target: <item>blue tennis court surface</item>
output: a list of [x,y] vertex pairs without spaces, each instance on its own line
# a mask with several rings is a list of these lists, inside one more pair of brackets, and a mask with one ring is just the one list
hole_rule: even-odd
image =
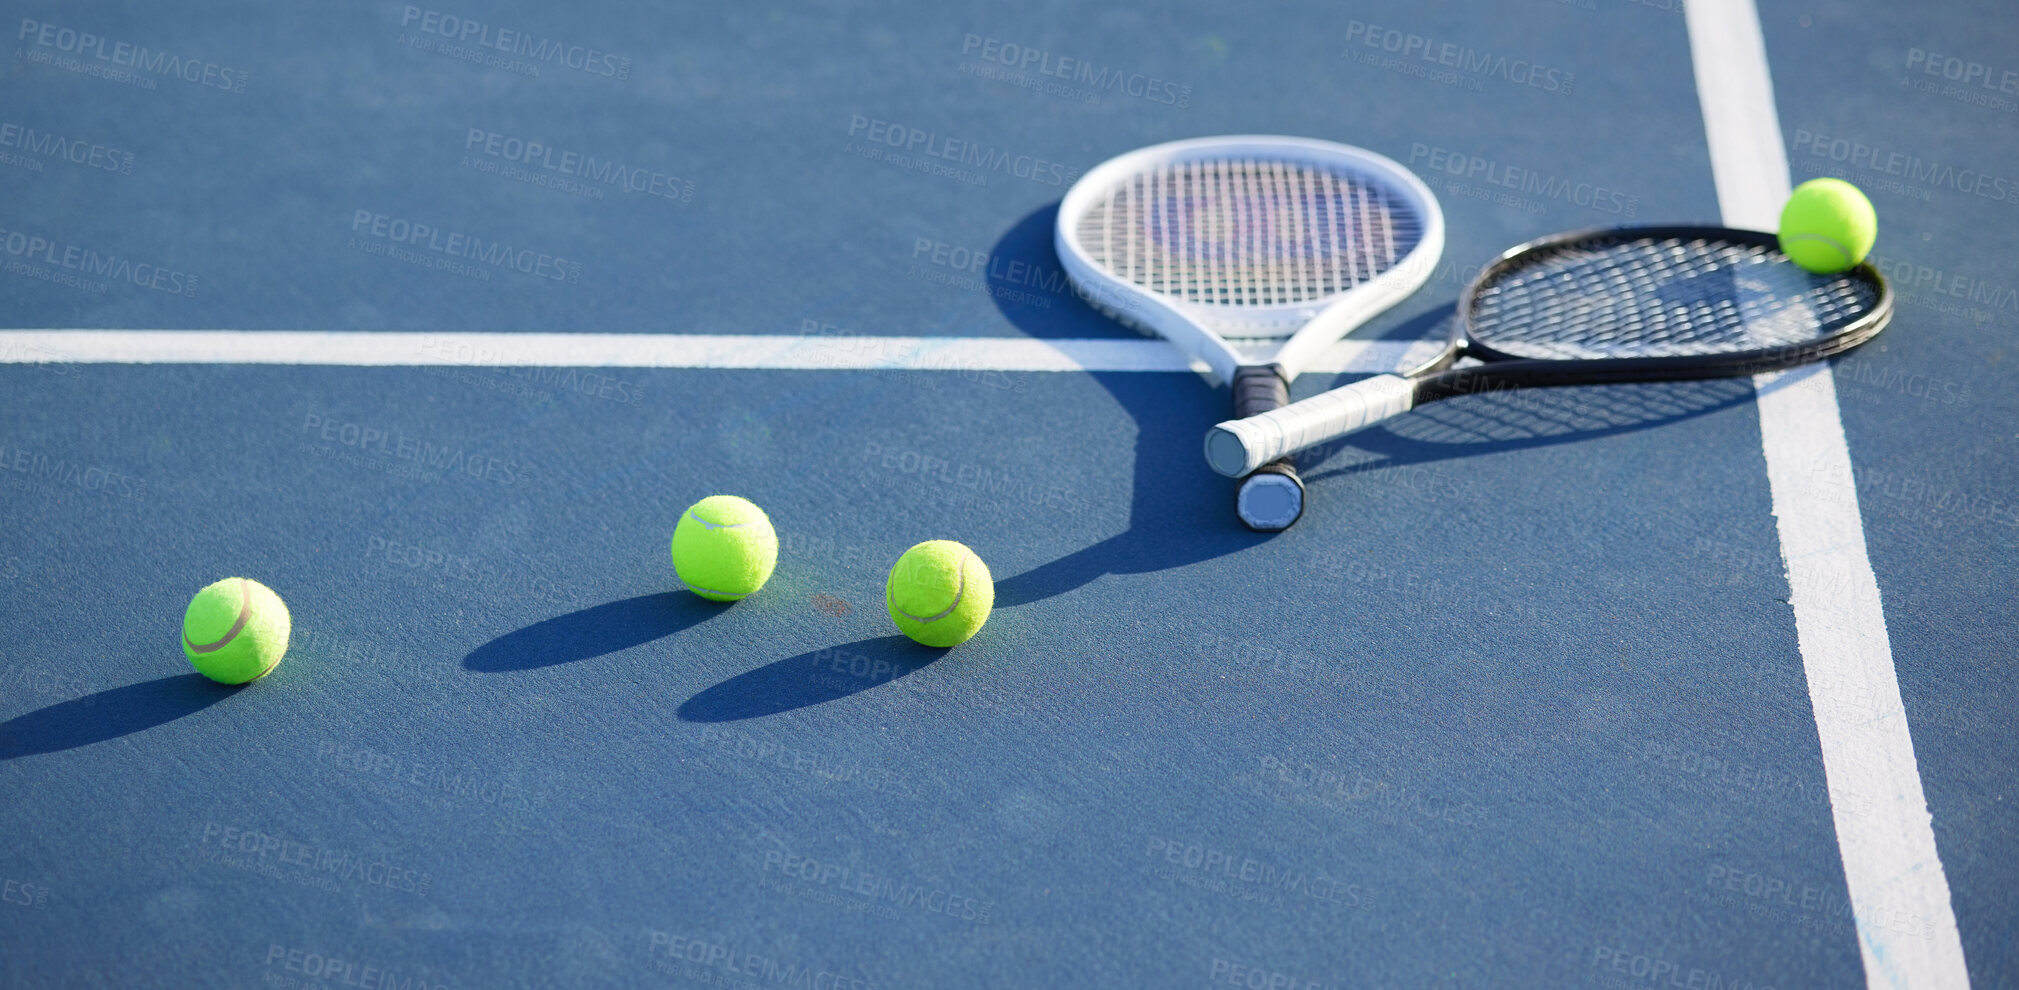
[[[2019,982],[2014,630],[2019,627],[2019,404],[2008,385],[2019,306],[2019,23],[2002,3],[1785,5],[1734,0],[1416,4],[1337,5],[565,6],[9,4],[0,114],[0,622],[0,985],[28,987],[1416,987],[2003,987]],[[1137,146],[1229,132],[1311,136],[1379,151],[1430,183],[1449,223],[1444,261],[1421,291],[1355,334],[1296,394],[1347,382],[1446,332],[1471,273],[1509,246],[1559,230],[1641,222],[1759,224],[1757,202],[1788,182],[1835,174],[1871,194],[1899,312],[1881,338],[1814,375],[1516,392],[1448,400],[1303,455],[1309,511],[1286,533],[1250,533],[1199,452],[1229,393],[1076,298],[1051,247],[1060,196],[1088,168]],[[237,690],[194,675],[175,642],[191,594],[228,574],[260,579],[289,602],[293,645],[275,674]],[[996,612],[978,637],[947,652],[912,645],[884,615],[883,577],[905,547],[935,537],[968,543],[995,573]],[[782,539],[778,572],[758,595],[724,607],[679,590],[666,542],[686,506],[720,491],[763,505]]]

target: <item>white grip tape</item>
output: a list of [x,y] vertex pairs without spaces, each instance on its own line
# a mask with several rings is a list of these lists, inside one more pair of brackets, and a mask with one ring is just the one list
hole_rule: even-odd
[[1369,378],[1251,417],[1219,423],[1209,431],[1205,444],[1207,460],[1214,470],[1229,477],[1242,477],[1284,456],[1314,446],[1410,410],[1413,406],[1414,384],[1406,378],[1391,374]]

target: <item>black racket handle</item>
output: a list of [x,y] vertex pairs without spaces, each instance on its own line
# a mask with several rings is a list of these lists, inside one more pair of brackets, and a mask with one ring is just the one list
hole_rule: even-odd
[[1275,365],[1265,366],[1245,366],[1237,369],[1232,384],[1234,396],[1235,418],[1244,418],[1270,411],[1288,404],[1288,384]]
[[[1270,532],[1286,529],[1302,516],[1305,490],[1291,458],[1287,456],[1262,466],[1242,479],[1236,494],[1236,513],[1253,531]],[[1232,385],[1236,418],[1244,418],[1268,412],[1289,404],[1288,383],[1276,365],[1246,366],[1237,369]]]

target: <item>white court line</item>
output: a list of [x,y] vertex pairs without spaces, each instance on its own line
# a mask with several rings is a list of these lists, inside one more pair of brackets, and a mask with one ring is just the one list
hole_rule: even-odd
[[[796,370],[909,370],[1067,372],[1203,372],[1207,369],[1165,342],[1149,339],[1069,339],[767,335],[539,333],[432,333],[349,331],[121,330],[52,329],[48,330],[0,330],[0,363],[229,364],[355,366],[432,366],[765,369]],[[1442,341],[1347,341],[1331,346],[1312,367],[1313,371],[1383,373],[1411,366],[1437,350]]]
[[[1937,848],[1894,667],[1877,580],[1869,560],[1848,450],[1829,365],[1818,364],[1755,378],[1764,450],[1795,622],[1818,731],[1832,812],[1869,988],[1965,988],[1969,981],[1948,886]],[[1716,186],[1724,222],[1734,227],[1773,230],[1791,185],[1761,30],[1753,0],[1691,0],[1685,11]]]

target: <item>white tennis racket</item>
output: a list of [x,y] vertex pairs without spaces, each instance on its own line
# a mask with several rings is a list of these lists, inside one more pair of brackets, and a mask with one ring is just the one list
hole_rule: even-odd
[[[1233,386],[1235,419],[1258,415],[1288,404],[1288,385],[1336,340],[1413,293],[1434,270],[1445,244],[1442,212],[1431,190],[1407,169],[1384,156],[1342,144],[1294,137],[1232,136],[1184,140],[1132,151],[1091,169],[1068,191],[1059,210],[1055,244],[1063,267],[1083,299],[1126,325],[1161,336],[1205,364],[1216,379]],[[1246,473],[1236,497],[1236,512],[1249,527],[1265,531],[1284,530],[1303,513],[1304,489],[1288,456]]]

